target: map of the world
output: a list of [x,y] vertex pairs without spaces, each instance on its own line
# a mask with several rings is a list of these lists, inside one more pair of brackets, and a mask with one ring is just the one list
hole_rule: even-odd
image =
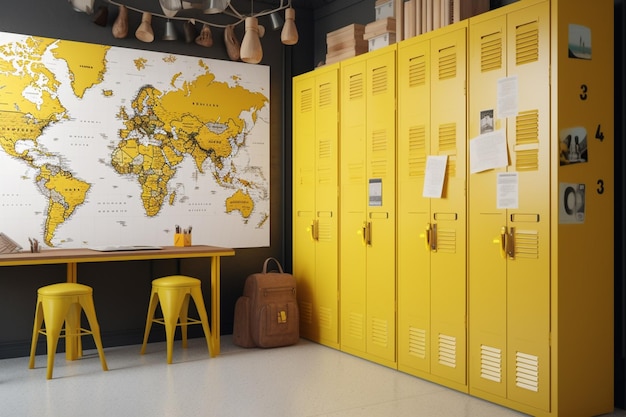
[[6,33],[0,34],[0,231],[27,248],[29,238],[37,239],[44,248],[91,247],[109,245],[173,245],[175,227],[192,228],[193,243],[230,247],[256,247],[269,246],[269,67],[263,66]]

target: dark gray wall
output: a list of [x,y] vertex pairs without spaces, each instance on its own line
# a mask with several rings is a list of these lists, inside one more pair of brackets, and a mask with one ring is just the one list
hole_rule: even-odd
[[[303,72],[312,69],[311,49],[312,41],[305,30],[300,35],[301,42],[294,46],[283,46],[280,42],[280,31],[274,32],[268,30],[262,41],[264,56],[261,65],[270,65],[271,87],[270,95],[271,179],[271,240],[269,248],[239,249],[234,257],[222,258],[222,296],[221,321],[223,334],[231,334],[235,301],[242,291],[245,277],[260,270],[266,257],[273,256],[290,266],[290,224],[287,220],[291,197],[285,195],[290,171],[285,169],[291,154],[286,152],[285,143],[291,141],[290,128],[285,128],[285,115],[291,115],[290,104],[285,102],[284,95],[290,96],[292,61],[296,62]],[[79,281],[92,286],[105,347],[141,343],[150,289],[150,280],[179,271],[203,279],[206,303],[210,301],[209,286],[209,264],[208,260],[118,262],[78,265]],[[136,40],[133,34],[140,21],[140,14],[130,11],[129,16],[129,37],[119,40],[112,37],[111,28],[118,11],[117,6],[108,5],[109,16],[107,27],[101,27],[92,22],[92,16],[74,11],[67,0],[33,0],[4,3],[0,19],[0,31],[110,45],[129,48],[227,60],[222,30],[213,29],[214,47],[205,48],[183,42],[182,22],[175,22],[181,39],[177,41],[161,41],[165,20],[155,17],[152,21],[156,40],[152,43],[144,43]],[[37,288],[46,284],[65,281],[64,265],[49,266],[5,267],[0,269],[0,358],[28,356]],[[312,14],[306,11],[297,11],[297,24],[312,27]],[[154,327],[152,340],[162,338],[163,332]],[[247,10],[249,1],[235,0],[235,4],[242,4],[241,11]],[[190,337],[200,336],[201,332],[193,326],[190,330]],[[160,13],[159,2],[155,0],[152,12]],[[243,28],[241,24],[236,30],[241,40]],[[270,27],[266,16],[260,23]],[[85,338],[86,348],[91,346],[90,338]],[[43,341],[40,337],[40,352],[44,352]],[[101,0],[96,0],[96,6],[105,5]],[[132,0],[128,0],[127,5],[137,5]]]

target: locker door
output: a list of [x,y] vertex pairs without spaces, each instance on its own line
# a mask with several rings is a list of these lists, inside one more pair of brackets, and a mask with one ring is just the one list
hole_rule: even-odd
[[507,295],[508,395],[509,399],[549,411],[550,401],[550,192],[550,76],[550,16],[549,3],[545,2],[508,14],[507,42],[509,46],[507,58],[508,76],[519,78],[519,114],[508,123],[508,134],[512,167],[519,175],[519,209],[509,210],[508,217],[509,236],[513,236],[514,247],[508,249],[515,255],[508,260]]
[[395,50],[387,48],[368,58],[366,78],[367,88],[367,123],[366,132],[367,166],[366,170],[368,195],[366,200],[367,210],[366,242],[367,248],[367,352],[385,360],[395,362],[396,290],[395,255],[395,205],[396,201],[395,184],[395,125],[396,121]]
[[431,155],[447,155],[447,168],[442,198],[431,198],[431,223],[434,240],[431,244],[431,345],[433,349],[431,357],[431,372],[436,375],[464,385],[466,381],[466,242],[466,84],[467,77],[466,62],[466,27],[433,37],[431,41]]
[[316,223],[315,238],[317,243],[315,268],[316,272],[315,303],[316,340],[334,347],[338,347],[338,210],[338,124],[338,65],[332,67],[317,76],[316,125],[315,159],[316,163]]
[[424,229],[430,218],[430,200],[422,197],[427,156],[430,152],[430,102],[430,41],[415,39],[398,48],[398,146],[397,152],[398,188],[398,225],[397,229],[398,241],[397,253],[398,261],[398,369],[405,371],[418,370],[426,373],[430,373],[430,250],[424,243]]
[[341,86],[340,102],[341,124],[340,135],[342,139],[340,143],[340,175],[341,179],[340,208],[341,215],[340,228],[340,255],[341,321],[341,350],[366,352],[366,249],[365,238],[367,190],[366,163],[366,61],[359,58],[341,64],[340,82]]
[[293,184],[293,275],[297,279],[298,291],[298,300],[300,311],[300,330],[303,337],[314,339],[313,305],[315,278],[315,243],[312,233],[312,228],[315,221],[315,159],[310,156],[314,154],[315,138],[315,78],[308,74],[294,78],[293,129],[294,134],[293,157],[294,161]]
[[[507,265],[503,234],[506,230],[506,210],[497,209],[496,183],[498,173],[506,172],[506,167],[470,174],[469,211],[469,291],[469,374],[470,392],[475,393],[477,389],[506,399],[506,356],[507,352],[506,337],[507,324],[506,301],[507,287],[506,283]],[[469,86],[470,103],[468,115],[469,139],[473,139],[481,133],[481,113],[494,111],[493,126],[496,131],[506,128],[506,119],[499,120],[497,113],[497,80],[506,77],[506,58],[507,54],[506,33],[506,16],[501,16],[471,24],[469,30],[470,41],[469,60],[470,81]]]

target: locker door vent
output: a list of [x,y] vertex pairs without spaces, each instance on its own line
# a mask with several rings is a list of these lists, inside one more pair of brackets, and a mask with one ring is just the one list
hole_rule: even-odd
[[520,259],[539,259],[539,233],[535,230],[521,230],[517,228],[515,230],[515,258]]
[[349,100],[351,101],[365,98],[364,97],[364,89],[363,76],[362,72],[357,74],[350,75],[349,86]]
[[498,383],[502,382],[502,351],[499,349],[485,345],[481,345],[481,377]]
[[389,332],[388,331],[388,324],[387,320],[380,319],[376,318],[372,318],[371,339],[373,343],[384,348],[388,347]]
[[481,39],[481,72],[486,72],[501,69],[502,67],[503,44],[501,31],[483,36]]
[[426,330],[413,327],[409,327],[409,346],[408,351],[410,355],[415,356],[421,359],[425,359],[426,355]]
[[439,334],[438,339],[438,362],[440,365],[447,366],[452,368],[456,368],[456,337],[446,335],[442,334]]
[[522,111],[516,118],[516,131],[515,150],[516,158],[515,163],[517,171],[537,171],[539,168],[539,114],[538,110]]
[[318,224],[318,240],[321,242],[332,242],[333,236],[333,228],[331,222],[331,218],[320,218]]
[[373,69],[372,74],[372,95],[380,94],[384,93],[388,91],[388,68],[385,66]]
[[364,181],[364,177],[365,173],[364,171],[364,167],[362,163],[350,163],[347,168],[348,174],[348,179],[350,184],[358,184]]
[[320,140],[318,143],[318,159],[319,163],[317,167],[317,179],[318,185],[326,185],[330,184],[334,180],[333,176],[334,170],[330,165],[332,162],[332,145],[330,140]]
[[426,63],[425,56],[424,55],[410,59],[409,66],[409,87],[415,87],[425,85],[426,81]]
[[456,123],[448,123],[439,125],[439,151],[451,151],[456,152]]
[[537,21],[533,21],[516,27],[516,65],[522,65],[538,61],[539,57],[539,25]]
[[449,229],[438,227],[437,230],[437,252],[442,253],[456,254],[456,229]]
[[516,385],[517,387],[535,392],[538,392],[539,369],[538,356],[527,354],[520,352],[516,352]]
[[426,153],[426,129],[424,125],[412,126],[409,130],[409,157],[408,155],[409,173],[410,177],[424,176],[427,156]]
[[448,79],[455,78],[457,74],[457,55],[456,46],[450,46],[452,47],[445,48],[439,51],[439,59],[438,63],[439,65],[438,72],[439,76],[439,80],[444,80]]
[[300,101],[300,112],[305,113],[305,112],[309,112],[313,110],[313,94],[311,89],[301,90]]
[[348,334],[353,338],[357,340],[363,340],[363,315],[359,313],[353,313],[355,312],[349,314],[349,325]]
[[324,307],[320,307],[319,310],[320,319],[319,322],[320,327],[326,329],[331,329],[332,327],[332,311],[330,308]]
[[370,163],[372,177],[379,178],[383,178],[387,176],[387,159],[386,157],[388,141],[387,135],[387,131],[383,129],[380,129],[372,131],[372,139],[371,143],[372,159]]
[[307,301],[300,300],[298,304],[299,307],[299,311],[300,321],[307,324],[312,324],[313,322],[313,314],[312,303]]
[[319,85],[319,96],[318,100],[319,106],[320,108],[325,107],[326,107],[332,104],[332,90],[329,82],[324,84]]

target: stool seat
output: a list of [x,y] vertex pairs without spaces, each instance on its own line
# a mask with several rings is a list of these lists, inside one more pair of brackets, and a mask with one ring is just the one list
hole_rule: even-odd
[[[29,368],[34,369],[37,342],[39,334],[47,336],[47,380],[52,378],[54,362],[59,337],[66,337],[66,351],[68,359],[72,359],[82,356],[82,346],[80,336],[91,334],[96,345],[103,370],[108,371],[101,340],[99,325],[97,321],[93,299],[93,289],[86,285],[75,283],[59,283],[42,287],[38,289],[29,363]],[[83,329],[80,325],[81,311],[84,311],[91,329]]]
[[[214,349],[212,345],[209,323],[201,288],[201,281],[197,278],[181,275],[173,275],[152,280],[152,289],[149,304],[143,341],[141,350],[141,354],[145,353],[146,346],[152,323],[157,323],[165,325],[167,350],[167,363],[171,365],[173,356],[173,345],[176,327],[181,327],[183,349],[187,347],[187,326],[193,324],[201,324],[206,338],[209,354],[213,356]],[[194,302],[200,319],[188,318],[188,311],[190,297]],[[161,308],[162,318],[154,318],[158,304]]]

